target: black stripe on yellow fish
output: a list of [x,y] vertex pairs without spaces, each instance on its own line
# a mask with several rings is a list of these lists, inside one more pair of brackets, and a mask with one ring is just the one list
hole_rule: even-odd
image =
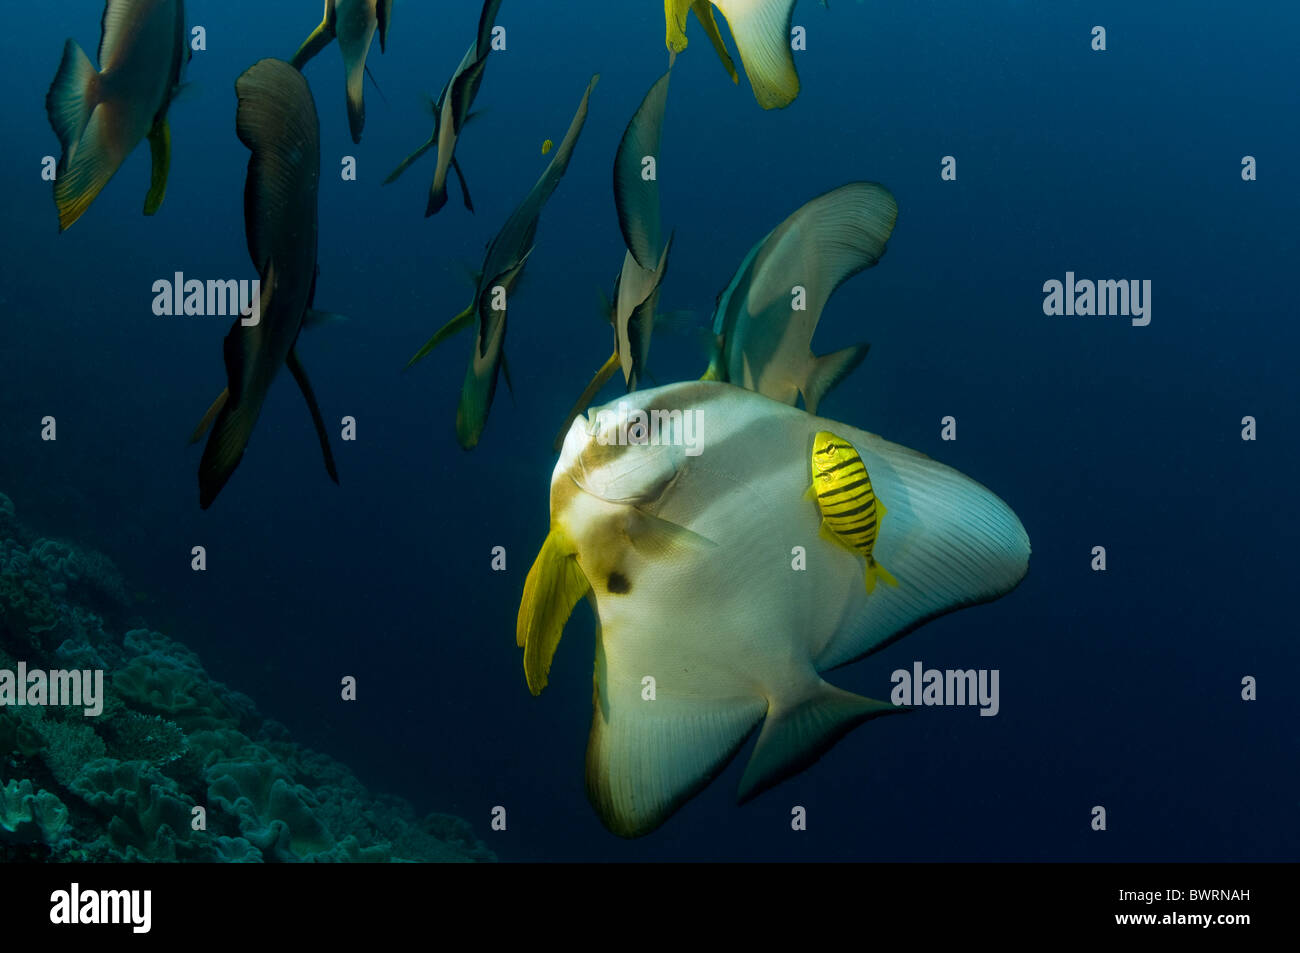
[[866,467],[856,449],[844,440],[825,430],[815,435],[811,456],[812,486],[809,493],[817,504],[822,519],[821,532],[825,538],[865,559],[865,586],[868,594],[874,590],[877,577],[893,587],[899,585],[893,576],[875,561],[873,553],[881,519],[886,511],[875,495]]

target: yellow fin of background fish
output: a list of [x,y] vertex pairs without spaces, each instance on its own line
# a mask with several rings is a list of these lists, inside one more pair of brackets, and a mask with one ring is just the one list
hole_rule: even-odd
[[148,137],[151,149],[151,185],[146,197],[144,208],[144,215],[154,215],[161,206],[165,196],[170,166],[171,150],[171,137],[169,123],[164,117],[153,128]]
[[524,667],[529,690],[536,696],[546,687],[549,669],[563,632],[563,628],[574,607],[592,587],[577,561],[577,549],[561,528],[553,526],[528,573],[517,619],[517,645],[524,648]]

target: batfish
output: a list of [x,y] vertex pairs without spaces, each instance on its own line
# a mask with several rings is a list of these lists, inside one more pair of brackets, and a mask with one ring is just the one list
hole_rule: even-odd
[[658,178],[658,156],[671,69],[653,84],[627,126],[616,154],[613,176],[615,202],[626,247],[624,261],[616,282],[610,318],[615,332],[614,352],[592,379],[558,433],[554,448],[558,450],[572,420],[583,411],[620,367],[629,393],[636,389],[646,366],[660,290],[667,268],[671,239],[661,247]]
[[392,17],[393,0],[325,0],[323,20],[303,43],[291,59],[291,66],[300,70],[317,54],[338,38],[345,72],[345,92],[350,131],[354,143],[360,143],[365,121],[364,81],[367,68],[366,61],[374,36],[378,33],[382,53],[386,48],[386,41]]
[[152,161],[151,184],[145,200],[144,215],[153,215],[163,203],[169,174],[171,143],[166,113],[180,85],[181,70],[191,53],[186,39],[183,0],[107,0],[102,21],[102,35],[98,55],[101,71],[97,71],[75,40],[67,39],[61,63],[46,98],[46,113],[63,149],[53,188],[61,232],[77,221],[143,138],[149,137]]
[[473,353],[466,374],[457,413],[456,427],[459,444],[467,450],[476,446],[482,434],[495,393],[499,371],[504,370],[509,387],[509,372],[504,349],[506,330],[506,303],[515,286],[532,251],[543,207],[563,177],[586,120],[589,98],[599,79],[598,73],[591,78],[564,138],[535,185],[488,246],[472,304],[441,328],[407,363],[408,368],[420,360],[446,339],[477,322]]
[[225,339],[223,350],[228,384],[204,416],[190,441],[195,442],[212,426],[199,466],[200,506],[207,509],[238,466],[261,411],[268,389],[281,366],[288,366],[308,405],[330,478],[339,482],[323,419],[309,381],[294,348],[302,328],[339,317],[313,310],[317,272],[318,210],[317,206],[320,154],[318,114],[306,79],[289,63],[264,58],[237,79],[237,135],[251,151],[243,195],[248,252],[261,280],[260,303],[250,325],[238,318]]
[[471,110],[483,78],[491,43],[496,16],[502,0],[485,0],[481,12],[476,39],[432,106],[435,123],[433,132],[423,145],[403,160],[385,180],[384,185],[393,182],[416,160],[436,144],[437,160],[425,213],[427,218],[440,210],[447,201],[447,178],[449,170],[454,169],[460,184],[465,207],[473,213],[473,205],[465,179],[455,156],[456,145],[463,130],[472,117]]
[[[857,724],[901,708],[842,690],[823,680],[822,673],[871,653],[938,615],[1000,597],[1027,575],[1030,542],[1015,512],[989,490],[955,470],[880,437],[724,383],[696,381],[640,391],[626,415],[609,405],[573,422],[551,479],[550,532],[526,579],[516,628],[528,686],[535,695],[542,690],[566,620],[579,600],[588,598],[597,620],[592,721],[586,757],[586,792],[604,824],[621,837],[642,836],[659,826],[724,768],[756,726],[763,725],[738,787],[742,803],[810,765]],[[823,514],[808,495],[810,454],[820,431],[830,431],[852,446],[890,510],[872,550],[899,583],[865,591],[862,556],[819,534]],[[806,571],[791,567],[794,547],[806,553]]]

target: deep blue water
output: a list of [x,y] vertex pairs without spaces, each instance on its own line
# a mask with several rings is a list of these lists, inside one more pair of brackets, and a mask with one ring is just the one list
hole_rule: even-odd
[[[303,402],[287,375],[277,380],[244,461],[210,512],[197,507],[197,451],[185,439],[222,384],[223,318],[155,318],[151,282],[173,274],[250,277],[241,204],[247,152],[234,135],[234,77],[264,55],[288,57],[320,18],[319,0],[191,2],[186,14],[208,34],[185,75],[196,87],[172,108],[173,167],[162,213],[143,219],[149,149],[138,149],[80,222],[62,236],[39,163],[59,150],[43,106],[66,36],[96,50],[101,0],[13,8],[4,34],[6,227],[0,233],[0,486],[31,526],[103,549],[124,569],[151,625],[195,647],[214,676],[251,695],[300,740],[347,761],[370,787],[467,819],[504,859],[1296,860],[1298,646],[1294,636],[1296,418],[1297,84],[1293,45],[1300,17],[1289,4],[1023,3],[798,4],[810,48],[797,56],[803,92],[788,110],[765,112],[723,73],[696,22],[674,72],[659,166],[664,223],[677,231],[662,307],[694,310],[701,325],[749,246],[807,199],[852,179],[884,182],[901,209],[885,259],[832,298],[813,347],[822,354],[865,338],[873,351],[820,411],[936,457],[987,485],[1016,509],[1035,547],[1028,579],[1007,598],[940,619],[829,679],[852,692],[886,698],[895,667],[999,668],[1001,714],[938,707],[857,728],[811,769],[740,809],[733,800],[746,752],[660,831],[631,843],[606,833],[583,796],[583,756],[590,716],[592,625],[588,609],[575,610],[543,696],[529,696],[513,632],[523,577],[545,534],[554,428],[611,346],[596,309],[624,256],[609,184],[612,157],[627,119],[666,64],[661,3],[504,0],[508,51],[491,55],[475,121],[456,151],[478,208],[422,217],[433,155],[386,188],[380,181],[432,128],[423,97],[437,91],[472,39],[479,3],[398,1],[387,54],[369,58],[387,101],[368,86],[364,142],[349,140],[337,46],[307,66],[323,129],[318,305],[350,320],[306,335],[299,349],[327,419],[356,416],[360,440],[334,443],[342,485],[328,482]],[[461,452],[452,425],[470,342],[462,336],[404,374],[406,358],[473,294],[464,272],[542,170],[541,141],[561,138],[590,74],[603,74],[569,172],[546,209],[508,329],[515,402],[501,389],[479,449]],[[1041,284],[1065,276],[1151,279],[1152,321],[1043,315]],[[700,376],[708,354],[690,333],[657,338],[649,367],[660,383]],[[808,832],[789,831],[790,804],[809,808]],[[338,701],[341,676],[359,678],[359,702]],[[209,572],[190,572],[190,547],[207,546]],[[488,830],[493,805],[509,809],[509,831]],[[58,442],[39,441],[40,418],[58,418]],[[1258,677],[1259,701],[1239,699],[1242,676]],[[494,545],[508,548],[508,572],[489,571]],[[337,175],[343,155],[358,158],[358,182]],[[1108,571],[1089,570],[1092,546],[1107,547]],[[939,419],[957,417],[958,440],[941,441]],[[1088,48],[1093,25],[1107,27],[1107,51]],[[1259,440],[1239,439],[1245,414],[1258,418]],[[943,155],[957,157],[958,180],[940,181]],[[1104,834],[1088,828],[1095,804],[1109,811]],[[1241,180],[1242,156],[1258,158],[1258,181]]]

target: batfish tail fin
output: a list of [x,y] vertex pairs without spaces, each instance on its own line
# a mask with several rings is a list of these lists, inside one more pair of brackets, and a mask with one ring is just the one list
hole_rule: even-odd
[[524,668],[529,689],[533,695],[539,694],[546,685],[549,669],[566,623],[575,605],[592,587],[578,563],[576,547],[561,528],[553,526],[527,575],[517,620],[516,644],[524,649]]
[[589,800],[610,832],[629,839],[650,833],[722,771],[744,743],[764,713],[764,701],[756,696],[719,699],[673,696],[659,684],[653,703],[642,698],[642,672],[617,672],[617,663],[606,659],[603,632],[597,637],[595,698],[586,758],[586,787]]
[[54,185],[54,195],[59,217],[60,231],[64,231],[80,218],[121,165],[126,156],[119,131],[123,118],[122,105],[101,99],[100,75],[75,41],[68,40],[58,72],[46,97],[47,114],[62,146],[63,154]]
[[792,704],[771,703],[756,745],[738,788],[738,802],[743,803],[811,765],[853,728],[865,721],[881,715],[909,710],[905,707],[860,696],[837,688],[819,679],[815,690]]
[[246,335],[238,320],[225,339],[224,350],[229,383],[224,402],[218,397],[219,407],[214,403],[216,414],[199,466],[200,508],[207,510],[240,463],[260,411],[260,400],[240,400],[244,395],[243,378],[247,368],[255,359],[256,335]]
[[827,393],[852,372],[865,358],[870,348],[870,344],[859,344],[829,354],[811,361],[804,383],[800,389],[803,396],[806,409],[816,415],[818,406]]

